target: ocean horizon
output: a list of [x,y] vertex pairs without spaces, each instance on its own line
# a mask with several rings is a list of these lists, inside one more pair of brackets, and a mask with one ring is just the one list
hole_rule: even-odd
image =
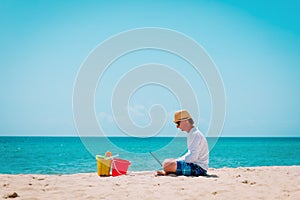
[[[130,171],[154,171],[162,168],[148,152],[152,151],[161,162],[167,158],[176,158],[186,152],[186,137],[161,137],[143,138],[121,137],[117,136],[109,137],[93,137],[59,136],[1,136],[0,139],[0,174],[68,174],[97,172],[95,155],[104,155],[106,151],[111,151],[114,155],[118,154],[118,158],[129,160],[131,163]],[[243,167],[270,166],[285,166],[300,165],[300,137],[229,137],[211,138],[207,138],[210,149],[210,157],[209,168],[219,168],[228,167],[232,168]]]

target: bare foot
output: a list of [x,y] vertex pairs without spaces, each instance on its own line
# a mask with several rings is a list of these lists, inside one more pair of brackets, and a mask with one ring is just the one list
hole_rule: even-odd
[[165,176],[166,175],[165,171],[157,171],[157,175],[160,176]]

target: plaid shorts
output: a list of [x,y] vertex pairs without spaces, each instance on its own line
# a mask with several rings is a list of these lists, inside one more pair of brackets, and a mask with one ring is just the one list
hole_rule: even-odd
[[177,161],[177,166],[176,175],[193,176],[205,176],[207,175],[207,171],[199,166],[199,165],[192,163],[187,163],[183,161]]

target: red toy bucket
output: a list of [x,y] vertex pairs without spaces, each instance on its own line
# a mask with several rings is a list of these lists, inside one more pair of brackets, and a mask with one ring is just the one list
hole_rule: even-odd
[[121,159],[115,158],[113,158],[112,163],[112,176],[117,176],[126,174],[127,172],[128,167],[131,163],[129,161]]

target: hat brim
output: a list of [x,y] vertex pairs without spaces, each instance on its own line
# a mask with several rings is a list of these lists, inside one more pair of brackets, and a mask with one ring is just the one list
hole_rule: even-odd
[[175,123],[181,121],[188,120],[189,119],[193,119],[190,117],[185,117],[187,118],[182,118],[175,121],[176,120],[172,121]]

